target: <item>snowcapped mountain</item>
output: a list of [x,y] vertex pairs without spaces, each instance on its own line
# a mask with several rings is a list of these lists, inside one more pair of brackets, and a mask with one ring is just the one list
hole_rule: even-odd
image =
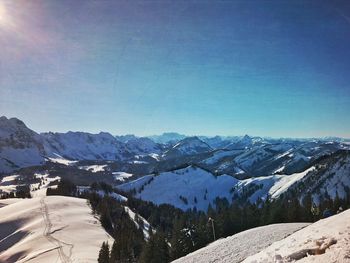
[[134,191],[136,197],[159,204],[166,203],[184,210],[195,207],[200,210],[206,211],[210,203],[214,207],[216,198],[225,198],[230,202],[237,200],[249,201],[253,203],[260,199],[277,198],[283,194],[287,194],[292,191],[298,191],[301,200],[307,194],[312,194],[315,202],[318,203],[320,199],[329,196],[334,199],[337,196],[343,198],[350,193],[350,152],[341,150],[326,157],[320,158],[307,168],[302,171],[291,174],[277,174],[240,180],[228,175],[216,176],[210,172],[199,167],[193,166],[154,175],[148,175],[127,183],[120,185],[119,188],[124,191]]
[[314,203],[319,204],[324,198],[328,197],[335,199],[336,197],[343,198],[350,194],[350,151],[344,150],[340,150],[327,156],[322,157],[314,161],[311,166],[304,170],[304,171],[292,174],[277,174],[268,176],[245,179],[246,180],[240,180],[234,188],[235,196],[240,197],[245,196],[243,197],[251,202],[256,202],[260,198],[264,199],[269,198],[277,198],[282,194],[290,194],[292,197],[296,192],[301,201],[307,195],[311,195]]
[[301,198],[305,197],[307,194],[311,194],[314,202],[317,204],[321,202],[324,197],[328,196],[334,199],[338,197],[343,198],[350,195],[350,151],[346,150],[341,150],[337,152],[321,158],[314,164],[315,169],[305,177],[302,178],[302,180],[298,180],[294,188],[298,192],[300,193]]
[[123,141],[126,145],[130,152],[141,155],[156,154],[160,154],[163,150],[163,148],[161,144],[156,143],[152,140],[146,137],[136,137]]
[[180,141],[168,150],[163,154],[163,157],[167,159],[172,158],[176,158],[180,156],[189,155],[194,155],[198,154],[212,151],[212,148],[207,144],[198,138],[199,137],[193,136],[195,137],[188,137]]
[[[145,175],[154,171],[161,172],[172,170],[191,164],[195,164],[216,174],[227,174],[241,179],[282,174],[292,174],[304,171],[313,162],[322,156],[333,153],[341,149],[350,149],[350,145],[345,140],[313,139],[296,140],[290,139],[265,139],[258,137],[243,136],[229,137],[216,136],[212,137],[188,137],[175,133],[166,133],[152,139],[148,137],[137,137],[133,135],[116,136],[103,132],[96,134],[81,132],[53,133],[51,132],[39,134],[31,130],[20,120],[0,117],[0,173],[7,173],[23,167],[43,164],[47,158],[54,162],[64,162],[74,166],[77,161],[92,161],[82,165],[105,165],[110,161],[119,163],[113,166],[112,170],[141,175]],[[163,144],[154,141],[167,141]]]
[[148,138],[152,139],[154,142],[164,144],[174,144],[183,139],[187,137],[188,136],[184,135],[174,132],[166,132],[168,133],[164,133],[160,135],[158,135],[148,136]]
[[232,150],[220,150],[213,152],[211,156],[201,161],[200,165],[212,171],[220,174],[224,173],[232,175],[242,179],[245,178],[275,174],[282,174],[280,173],[291,174],[305,170],[312,162],[322,156],[333,153],[341,149],[348,149],[347,145],[337,142],[326,142],[319,140],[318,141],[304,142],[283,141],[278,143],[266,143],[249,148]]
[[43,155],[44,151],[41,138],[38,134],[31,130],[21,121],[16,118],[12,118],[8,119],[4,116],[0,118],[0,172],[9,172],[20,167],[24,167],[42,164],[44,161]]
[[124,160],[131,157],[132,155],[124,144],[120,142],[113,136],[111,134],[102,132],[98,134],[93,134],[81,132],[55,133],[50,132],[48,133],[42,133],[41,135],[45,141],[44,145],[46,154],[49,155],[55,153],[67,158],[75,160]]
[[226,149],[232,150],[239,149],[243,149],[254,146],[255,145],[260,145],[264,143],[264,141],[262,138],[258,137],[251,137],[248,135],[246,135],[241,138],[242,139],[232,141],[229,145],[226,146]]

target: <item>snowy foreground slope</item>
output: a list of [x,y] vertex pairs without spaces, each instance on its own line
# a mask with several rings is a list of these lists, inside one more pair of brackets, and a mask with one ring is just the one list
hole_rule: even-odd
[[216,262],[231,263],[240,262],[249,256],[254,254],[269,246],[274,242],[280,240],[294,232],[308,225],[308,223],[290,223],[286,224],[276,224],[255,228],[241,232],[237,234],[214,242],[205,247],[172,262],[176,263],[203,263]]
[[280,263],[297,261],[298,263],[307,262],[327,263],[334,262],[350,262],[350,210],[343,211],[344,212],[326,219],[321,220],[293,234],[288,237],[273,244],[259,253],[247,258],[244,262],[256,263],[269,262],[275,262]]
[[315,262],[319,263],[342,262],[350,262],[350,210],[346,210],[340,214],[321,220],[309,225],[306,223],[278,224],[255,228],[237,234],[214,242],[207,246],[175,261],[177,263],[205,263],[216,262],[233,263],[237,262],[256,263]]
[[12,199],[0,200],[0,262],[34,262],[38,263],[51,262],[96,262],[100,247],[103,241],[108,241],[112,244],[112,240],[101,226],[98,220],[91,214],[91,210],[88,206],[85,199],[59,196],[50,196],[48,197],[40,197],[29,199]]

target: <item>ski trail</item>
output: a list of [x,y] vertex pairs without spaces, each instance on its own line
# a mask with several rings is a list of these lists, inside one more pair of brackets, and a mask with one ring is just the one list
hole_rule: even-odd
[[[72,262],[71,258],[72,254],[72,250],[74,246],[73,244],[66,243],[56,238],[51,235],[52,234],[51,227],[52,229],[52,224],[49,217],[48,207],[46,203],[45,202],[45,197],[43,197],[40,201],[41,206],[41,210],[45,225],[43,234],[46,237],[49,242],[56,246],[58,253],[59,259],[60,259],[62,263],[70,263]],[[65,246],[69,246],[69,253],[70,254],[66,255],[63,248]]]

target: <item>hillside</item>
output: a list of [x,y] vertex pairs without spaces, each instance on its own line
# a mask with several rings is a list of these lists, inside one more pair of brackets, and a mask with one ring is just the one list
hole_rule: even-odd
[[158,204],[170,204],[181,209],[186,210],[190,208],[195,208],[199,210],[206,211],[209,205],[215,206],[215,200],[217,197],[222,198],[226,198],[229,203],[236,200],[255,202],[259,199],[267,200],[268,198],[275,199],[284,194],[288,194],[293,195],[297,190],[299,200],[302,201],[305,196],[312,194],[313,201],[318,204],[325,198],[329,198],[335,199],[337,196],[344,199],[349,194],[350,182],[350,151],[340,151],[316,160],[313,165],[300,172],[289,174],[277,174],[240,180],[229,175],[224,175],[216,176],[209,171],[193,166],[162,173],[148,175],[127,183],[118,186],[118,188],[124,191],[134,191],[135,197]]
[[349,238],[350,234],[350,210],[347,210],[339,214],[319,221],[297,232],[282,240],[276,242],[267,248],[243,261],[247,263],[264,262],[277,262],[281,263],[288,262],[316,262],[320,263],[339,262],[350,262],[350,242]]
[[289,223],[285,224],[276,224],[254,228],[242,232],[229,237],[218,240],[212,243],[207,246],[174,261],[174,263],[207,263],[211,262],[234,263],[240,262],[249,256],[259,252],[269,246],[274,242],[282,239],[296,231],[308,225],[308,223]]
[[350,262],[350,209],[339,214],[316,222],[311,225],[300,223],[270,225],[251,229],[217,241],[184,257],[174,261],[180,263],[192,263],[225,262],[230,263],[239,262],[254,263],[261,262],[272,263],[276,262],[280,263],[289,262],[317,262],[321,263],[338,262]]
[[189,167],[169,172],[165,172],[158,175],[148,175],[134,181],[118,186],[118,188],[124,191],[132,191],[134,188],[136,192],[136,197],[147,201],[151,201],[156,204],[167,203],[184,210],[197,207],[195,209],[206,211],[209,205],[218,197],[231,199],[230,189],[238,182],[235,178],[227,175],[224,175],[217,177],[209,172],[194,166],[189,166]]
[[49,197],[41,197],[29,199],[14,199],[0,200],[0,262],[31,262],[36,263],[57,262],[58,258],[62,262],[96,262],[100,247],[103,241],[108,241],[112,244],[112,240],[101,226],[98,220],[91,214],[91,210],[87,204],[85,199],[59,196],[51,196]]

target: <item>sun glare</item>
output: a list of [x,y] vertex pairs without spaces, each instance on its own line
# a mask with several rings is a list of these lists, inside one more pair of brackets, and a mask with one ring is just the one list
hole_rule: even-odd
[[0,2],[0,26],[2,26],[6,24],[7,18],[6,9],[4,4]]

